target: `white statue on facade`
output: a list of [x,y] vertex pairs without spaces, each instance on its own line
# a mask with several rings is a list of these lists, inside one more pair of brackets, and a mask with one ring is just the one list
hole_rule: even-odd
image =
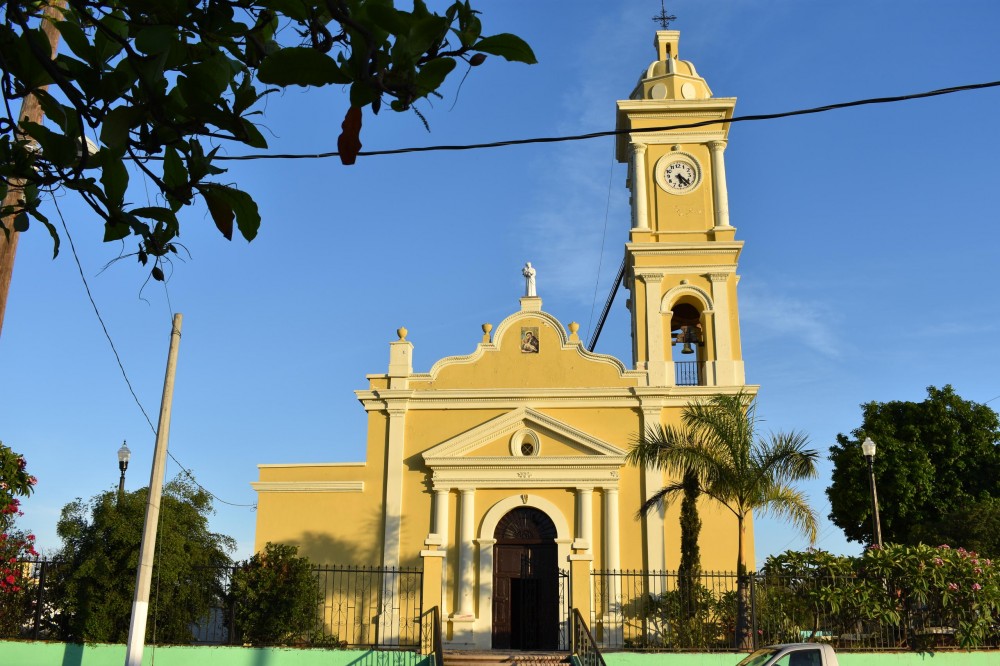
[[533,268],[530,262],[526,262],[526,263],[522,270],[522,274],[525,278],[525,297],[537,297],[536,288],[536,282],[535,278],[536,274],[536,269]]

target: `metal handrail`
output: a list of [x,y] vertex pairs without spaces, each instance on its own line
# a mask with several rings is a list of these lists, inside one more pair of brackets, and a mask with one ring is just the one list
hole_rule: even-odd
[[577,608],[572,608],[571,654],[577,658],[582,666],[606,666],[606,663],[583,617]]

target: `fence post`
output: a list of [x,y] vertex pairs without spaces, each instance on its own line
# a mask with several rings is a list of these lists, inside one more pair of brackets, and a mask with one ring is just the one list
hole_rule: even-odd
[[756,599],[757,577],[756,572],[749,573],[750,597],[751,631],[751,645],[753,650],[756,650],[758,646],[757,631],[757,614]]
[[[439,549],[443,542],[442,536],[434,533],[430,533],[424,543],[427,549],[420,551],[423,566],[421,600],[421,618],[427,613],[436,608],[440,618],[442,604],[442,587],[443,565],[446,551]],[[425,624],[421,621],[421,631],[420,642],[422,654],[428,654],[427,645],[433,646],[433,640],[428,642],[423,634]]]
[[34,616],[34,624],[32,634],[33,640],[38,640],[42,612],[44,601],[45,574],[47,562],[36,558],[36,565],[40,565],[39,574],[38,587],[36,599],[36,606]]

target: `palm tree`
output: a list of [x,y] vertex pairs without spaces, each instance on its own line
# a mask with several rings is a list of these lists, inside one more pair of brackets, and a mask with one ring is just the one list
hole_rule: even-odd
[[[737,613],[736,646],[745,649],[750,647],[746,566],[744,543],[747,520],[753,512],[784,518],[807,535],[811,544],[816,541],[817,519],[804,494],[792,487],[792,483],[817,476],[816,463],[818,451],[806,448],[808,439],[801,433],[768,433],[766,437],[757,434],[756,397],[742,391],[733,395],[715,395],[705,402],[689,403],[682,414],[683,429],[670,426],[651,426],[639,437],[628,454],[628,461],[633,465],[658,468],[679,477],[690,470],[697,477],[700,492],[722,505],[736,516],[738,529],[737,568]],[[684,490],[683,480],[664,486],[643,503],[639,515],[670,502]]]

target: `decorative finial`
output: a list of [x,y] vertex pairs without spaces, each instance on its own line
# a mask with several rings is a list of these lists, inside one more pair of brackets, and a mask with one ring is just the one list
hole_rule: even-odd
[[483,323],[482,326],[483,335],[482,342],[485,343],[490,343],[490,333],[493,327],[491,323]]
[[676,16],[667,13],[664,6],[663,0],[661,0],[661,12],[652,18],[653,21],[660,23],[661,27],[665,30],[669,28],[669,22],[677,20]]
[[530,262],[526,262],[526,263],[522,270],[522,274],[525,279],[525,297],[537,297],[536,288],[536,282],[535,278],[536,274],[536,269],[533,268]]
[[408,330],[404,327],[400,327],[396,331],[400,341],[404,341],[408,332]]

